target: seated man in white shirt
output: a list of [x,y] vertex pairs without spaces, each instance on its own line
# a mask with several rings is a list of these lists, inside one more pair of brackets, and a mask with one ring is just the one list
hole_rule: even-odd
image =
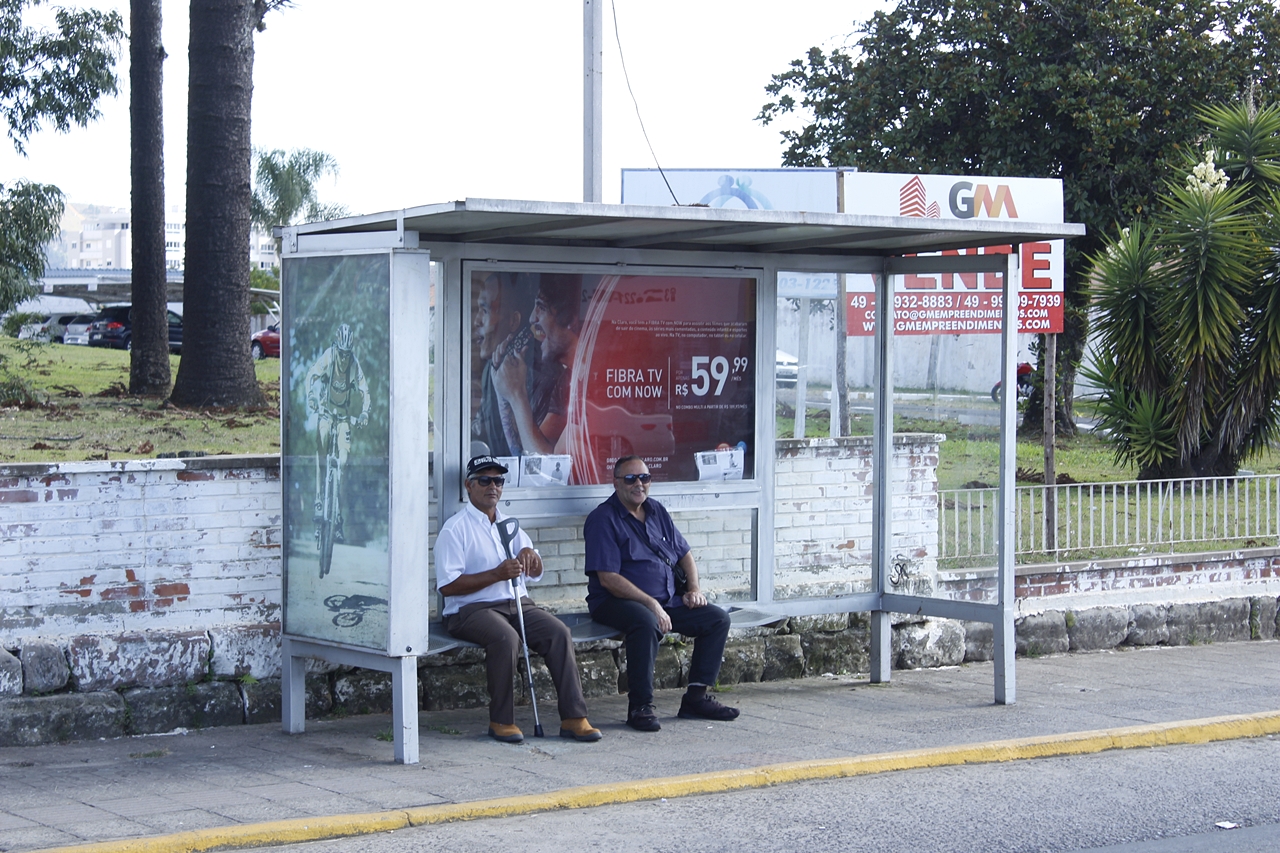
[[522,731],[515,725],[513,681],[522,647],[512,581],[520,593],[529,650],[543,656],[557,690],[561,737],[588,742],[601,740],[602,733],[589,725],[570,631],[564,623],[529,600],[525,584],[541,579],[543,562],[523,529],[512,544],[515,557],[507,558],[497,525],[505,516],[497,509],[508,469],[491,456],[477,456],[468,462],[465,486],[470,504],[444,523],[434,545],[438,591],[444,596],[443,627],[455,638],[473,642],[485,648],[490,707],[489,735],[508,744],[523,742]]

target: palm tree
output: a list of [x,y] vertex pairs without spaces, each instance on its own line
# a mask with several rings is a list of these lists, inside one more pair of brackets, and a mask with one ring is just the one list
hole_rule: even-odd
[[[309,222],[338,218],[347,214],[347,209],[341,205],[325,205],[319,201],[316,185],[326,174],[336,176],[339,171],[337,161],[327,153],[305,148],[301,148],[286,152],[280,149],[255,151],[255,183],[251,203],[251,218],[254,225],[265,230],[294,223],[300,216]],[[279,265],[280,241],[276,240],[277,267]]]
[[339,171],[337,161],[327,153],[305,148],[285,152],[280,149],[255,151],[255,184],[251,205],[251,216],[254,224],[265,229],[280,225],[291,225],[299,214],[306,213],[308,219],[322,217],[329,209],[319,203],[315,184],[326,175],[336,176]]
[[262,406],[266,401],[257,383],[249,345],[250,287],[246,251],[250,236],[250,133],[255,31],[262,29],[264,15],[288,0],[190,0],[190,30],[187,159],[187,227],[184,293],[184,352],[171,397],[174,404],[196,406]]
[[1280,261],[1274,249],[1280,245],[1280,105],[1257,109],[1241,104],[1204,109],[1199,113],[1208,130],[1207,151],[1199,162],[1189,161],[1185,184],[1171,183],[1162,199],[1163,207],[1150,224],[1136,222],[1093,258],[1101,358],[1092,378],[1104,391],[1100,404],[1101,424],[1116,446],[1117,460],[1138,466],[1141,478],[1234,475],[1241,461],[1265,449],[1280,433]]
[[168,394],[171,381],[168,338],[164,200],[162,76],[165,53],[161,39],[161,0],[131,0],[130,65],[131,216],[132,248],[132,326],[129,391],[134,394],[162,396]]

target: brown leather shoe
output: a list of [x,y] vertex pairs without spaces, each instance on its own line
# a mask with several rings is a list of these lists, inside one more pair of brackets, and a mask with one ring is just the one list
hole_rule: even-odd
[[601,740],[603,736],[600,730],[591,727],[586,717],[582,718],[568,718],[561,721],[560,737],[571,738],[580,742],[593,742]]
[[489,735],[499,741],[507,743],[523,743],[523,735],[520,729],[516,725],[490,722],[489,727]]

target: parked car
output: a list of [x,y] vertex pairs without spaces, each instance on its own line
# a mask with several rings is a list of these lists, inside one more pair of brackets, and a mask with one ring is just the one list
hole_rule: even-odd
[[61,342],[67,345],[76,345],[83,346],[88,345],[89,340],[88,331],[91,324],[97,319],[98,315],[81,314],[76,316],[69,322],[65,326]]
[[251,351],[254,359],[259,360],[269,357],[280,357],[280,343],[279,324],[275,323],[254,334],[251,339]]
[[776,350],[775,374],[777,386],[796,386],[798,379],[798,369],[799,363],[798,358],[781,350]]
[[[131,350],[132,326],[132,309],[130,305],[105,306],[98,318],[89,327],[88,345]],[[167,310],[169,346],[170,351],[177,353],[181,351],[182,343],[182,317],[173,311]]]
[[50,316],[42,326],[37,335],[37,339],[55,343],[62,343],[66,326],[76,317],[75,313],[58,313]]
[[22,325],[19,329],[17,339],[20,340],[26,340],[47,341],[48,337],[42,337],[42,329],[45,329],[52,318],[52,315],[42,315],[37,321],[29,322]]

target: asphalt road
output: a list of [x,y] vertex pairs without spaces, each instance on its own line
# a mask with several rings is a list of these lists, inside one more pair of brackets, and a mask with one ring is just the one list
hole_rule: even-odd
[[[1117,751],[1084,756],[910,771],[661,801],[428,826],[378,835],[272,848],[280,853],[331,851],[353,853],[412,853],[510,850],[525,853],[565,853],[569,851],[653,851],[657,853],[880,851],[1054,851],[1101,850],[1131,853],[1239,853],[1280,849],[1280,737],[1201,745]],[[1237,824],[1235,829],[1217,828],[1219,821]]]

